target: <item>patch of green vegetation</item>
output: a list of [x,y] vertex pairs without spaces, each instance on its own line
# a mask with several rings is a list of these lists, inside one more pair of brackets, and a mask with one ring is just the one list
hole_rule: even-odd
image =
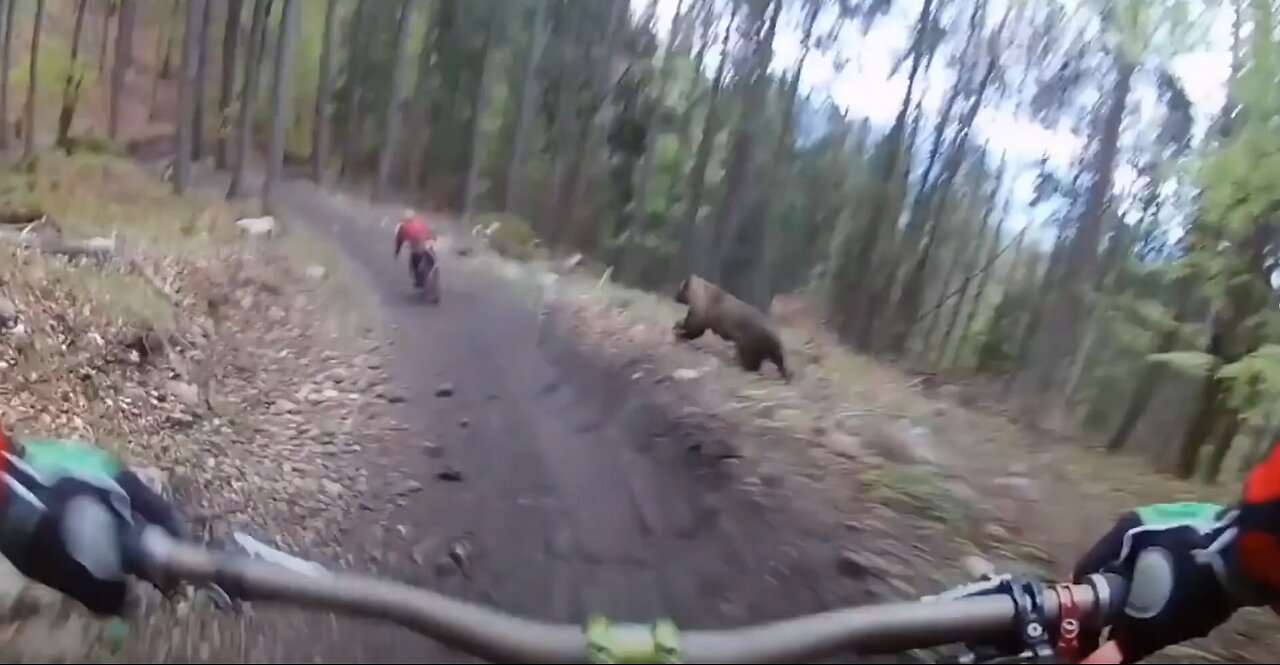
[[68,236],[89,237],[119,232],[131,242],[166,245],[203,246],[232,239],[235,235],[227,209],[220,203],[176,196],[167,185],[152,178],[136,164],[99,151],[100,144],[90,141],[91,149],[70,155],[54,152],[43,154],[26,171],[8,171],[0,174],[0,210],[38,210],[52,217]]
[[525,220],[517,216],[509,214],[491,214],[476,217],[476,226],[489,229],[488,244],[500,255],[514,260],[525,261],[535,258],[539,240],[531,225]]
[[934,469],[923,467],[901,467],[887,466],[867,473],[863,478],[867,485],[869,498],[891,509],[944,524],[961,524],[970,518],[969,510],[957,496],[946,488],[944,477]]
[[79,267],[51,261],[46,267],[46,275],[50,281],[75,294],[83,300],[92,302],[101,307],[110,316],[116,317],[133,327],[167,331],[173,328],[176,318],[174,308],[167,298],[142,277],[98,268],[94,266]]

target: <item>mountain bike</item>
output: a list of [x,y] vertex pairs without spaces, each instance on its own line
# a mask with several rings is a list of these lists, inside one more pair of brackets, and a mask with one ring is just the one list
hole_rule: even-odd
[[419,253],[410,255],[410,268],[415,290],[421,291],[428,301],[434,304],[438,304],[440,300],[440,276],[438,255],[434,246],[428,245]]
[[131,537],[125,552],[134,569],[144,576],[166,576],[218,589],[229,606],[255,601],[276,601],[334,612],[395,622],[451,647],[494,663],[801,663],[849,652],[865,655],[896,653],[959,644],[960,655],[939,662],[972,663],[1120,663],[1122,654],[1108,641],[1090,655],[1082,650],[1104,632],[1124,606],[1128,581],[1116,575],[1091,575],[1081,584],[1065,584],[1012,575],[991,576],[916,600],[846,608],[742,628],[681,631],[668,619],[649,624],[617,623],[595,616],[582,625],[541,623],[401,583],[353,573],[335,571],[287,553],[237,531],[233,536],[235,550],[220,551],[173,539],[156,526],[146,526]]

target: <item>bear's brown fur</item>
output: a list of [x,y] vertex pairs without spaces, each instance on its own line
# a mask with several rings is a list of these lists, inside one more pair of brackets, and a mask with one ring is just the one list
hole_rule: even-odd
[[744,369],[754,372],[760,371],[763,361],[768,360],[776,366],[784,380],[790,382],[790,374],[787,369],[780,337],[773,329],[765,315],[756,308],[742,301],[710,282],[692,274],[680,283],[675,296],[676,302],[689,306],[686,317],[674,326],[673,331],[678,339],[691,340],[699,338],[709,329],[720,337],[735,344],[738,359]]

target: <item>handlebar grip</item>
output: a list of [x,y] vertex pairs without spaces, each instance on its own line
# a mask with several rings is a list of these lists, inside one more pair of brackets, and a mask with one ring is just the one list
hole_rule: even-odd
[[1104,624],[1110,624],[1123,613],[1127,601],[1129,590],[1129,580],[1119,574],[1111,573],[1090,574],[1089,583],[1093,587],[1097,597],[1100,610],[1099,614]]

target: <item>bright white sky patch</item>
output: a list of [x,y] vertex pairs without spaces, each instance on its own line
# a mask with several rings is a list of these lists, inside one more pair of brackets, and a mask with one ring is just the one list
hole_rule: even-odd
[[[831,56],[815,51],[809,55],[801,81],[804,89],[829,98],[853,117],[861,117],[884,129],[893,122],[906,90],[906,66],[891,76],[893,62],[905,51],[922,0],[899,0],[889,15],[880,19],[865,36],[857,26],[849,24],[841,35],[841,50],[849,62],[838,71]],[[1043,221],[1043,211],[1032,212],[1029,205],[1034,186],[1036,164],[1046,155],[1053,166],[1067,169],[1085,144],[1084,138],[1064,129],[1049,129],[1008,109],[983,107],[975,124],[976,139],[986,142],[995,153],[1004,153],[1010,162],[1012,218],[1006,228],[1016,229],[1029,222]],[[1230,64],[1230,13],[1221,11],[1202,50],[1177,56],[1169,66],[1182,83],[1194,105],[1197,131],[1201,131],[1223,104]],[[775,40],[774,70],[790,70],[801,53],[799,28],[785,15]],[[953,75],[941,60],[935,62],[925,81],[923,108],[928,115],[936,117]],[[665,33],[680,0],[656,0],[657,27],[660,34]],[[1131,166],[1121,164],[1115,175],[1116,191],[1131,190],[1138,175]],[[1151,107],[1155,91],[1135,89],[1135,95],[1143,98],[1138,106]],[[651,0],[631,0],[634,14],[642,14]],[[718,54],[708,54],[707,67],[713,69]],[[991,12],[1002,11],[1001,0],[994,0]]]

